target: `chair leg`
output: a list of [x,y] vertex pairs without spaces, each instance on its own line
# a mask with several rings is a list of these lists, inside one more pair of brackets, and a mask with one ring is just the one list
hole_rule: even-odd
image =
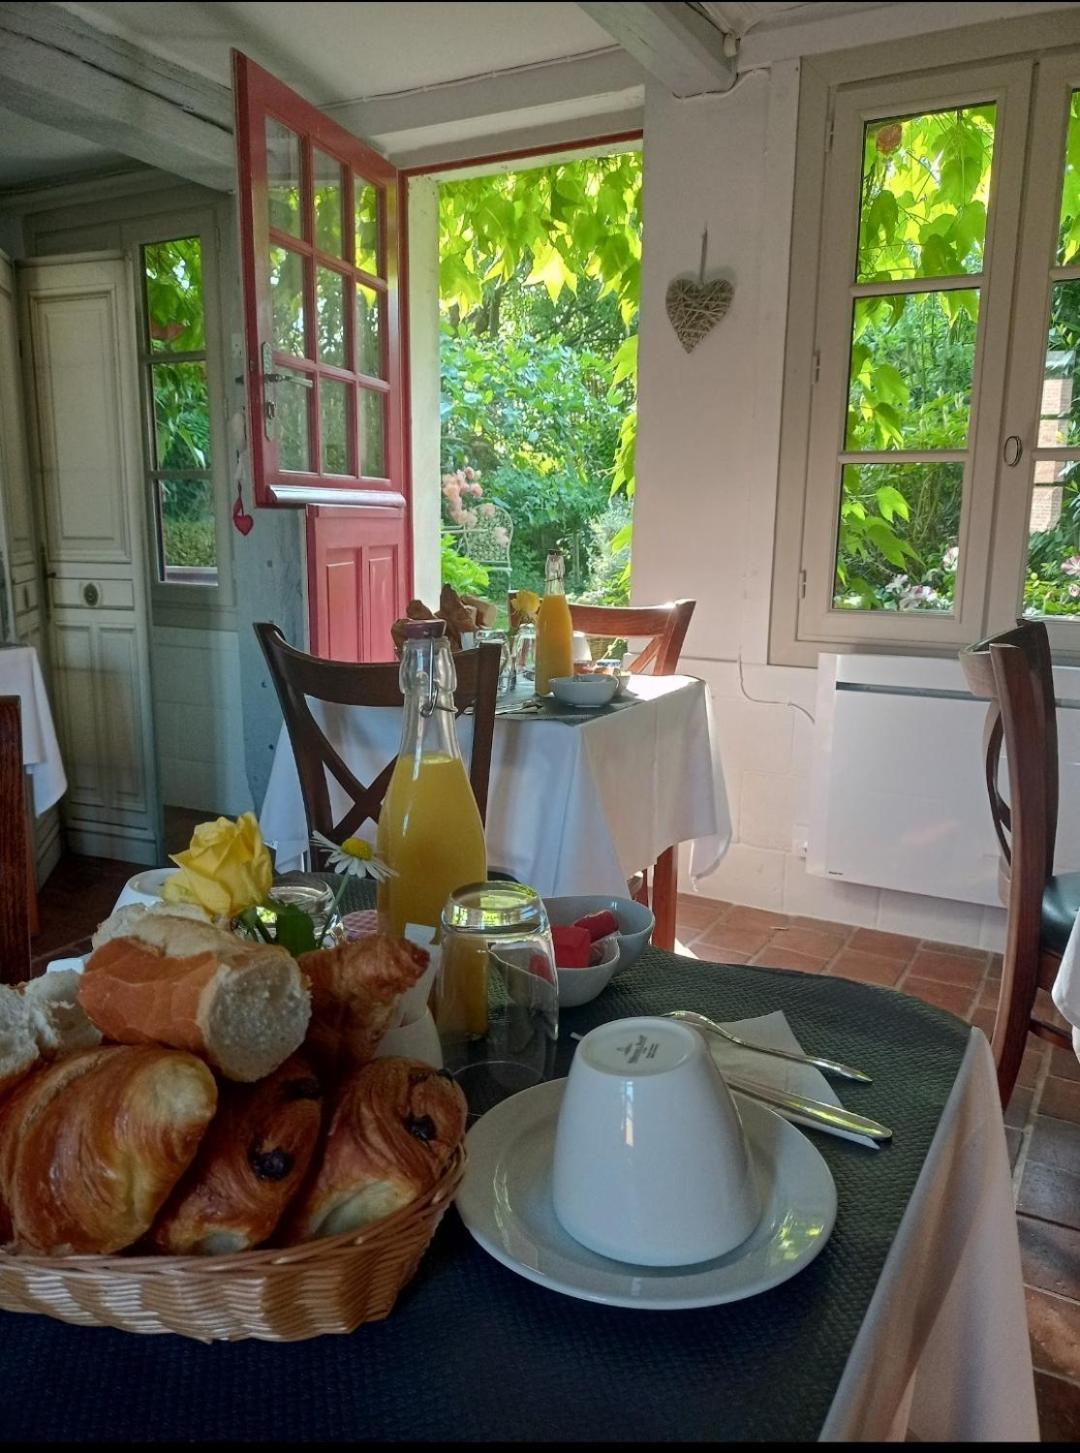
[[634,900],[647,907],[649,906],[649,872],[647,868],[641,872],[639,882],[633,893]]
[[658,947],[669,951],[673,950],[675,942],[678,862],[676,846],[664,851],[657,860],[653,875],[653,911],[655,919],[653,943]]

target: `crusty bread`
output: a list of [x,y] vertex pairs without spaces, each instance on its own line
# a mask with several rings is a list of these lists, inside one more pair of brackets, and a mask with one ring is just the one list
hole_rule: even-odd
[[354,1230],[393,1214],[434,1185],[465,1132],[466,1104],[462,1090],[449,1076],[419,1061],[389,1056],[370,1063],[346,1080],[333,1115],[323,1154],[315,1174],[290,1215],[284,1239],[288,1242],[304,1241]]
[[296,1054],[270,1076],[254,1085],[223,1084],[220,1091],[218,1111],[193,1163],[166,1204],[150,1235],[155,1250],[171,1254],[233,1254],[257,1247],[271,1237],[285,1209],[305,1177],[317,1143],[321,1122],[321,1088],[306,1060]]
[[156,942],[155,934],[160,934],[160,921],[178,918],[206,925],[212,924],[209,915],[196,904],[163,902],[155,905],[128,904],[118,909],[98,927],[91,939],[92,946],[95,950],[116,937],[142,937],[140,929],[145,926],[149,942]]
[[18,987],[28,1004],[39,1048],[44,1058],[53,1057],[95,1047],[101,1043],[102,1033],[88,1018],[77,999],[81,975],[74,970],[58,970],[40,976]]
[[348,1072],[372,1060],[379,1043],[391,1025],[400,996],[418,981],[428,964],[429,956],[424,949],[406,940],[379,934],[300,955],[299,963],[311,986],[312,1014],[306,1047],[322,1074],[331,1078]]
[[206,922],[155,912],[142,915],[128,937],[106,937],[87,962],[78,991],[80,1005],[107,1039],[128,1044],[157,1043],[188,1051],[204,1058],[228,1079],[251,1083],[271,1073],[302,1044],[310,1016],[310,997],[298,965],[283,948],[245,941]]
[[40,1050],[33,1013],[23,994],[9,985],[0,985],[0,1098],[23,1078],[39,1060]]
[[210,1070],[194,1056],[154,1047],[108,1046],[69,1056],[30,1074],[0,1108],[0,1197],[6,1205],[16,1249],[52,1255],[111,1254],[135,1243],[149,1228],[160,1207],[192,1159],[216,1106],[217,1088]]

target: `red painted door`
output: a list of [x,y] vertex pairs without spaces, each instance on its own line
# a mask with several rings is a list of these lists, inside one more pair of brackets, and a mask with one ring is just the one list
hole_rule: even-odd
[[402,273],[401,180],[385,159],[241,53],[233,52],[248,399],[255,503],[259,507],[301,507],[306,509],[311,650],[345,660],[390,659],[389,623],[404,610],[411,582],[411,541],[404,414],[402,324],[399,279]]

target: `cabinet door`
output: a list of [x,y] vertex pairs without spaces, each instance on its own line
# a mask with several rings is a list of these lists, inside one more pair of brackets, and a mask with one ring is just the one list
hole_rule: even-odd
[[25,420],[23,407],[14,270],[6,257],[0,253],[0,558],[0,638],[26,640],[27,619],[36,607],[37,574]]
[[68,840],[76,851],[146,862],[159,861],[160,836],[155,774],[148,640],[148,611],[140,427],[134,337],[134,296],[126,263],[120,258],[97,258],[87,262],[37,262],[24,269],[23,284],[34,408],[35,461],[43,505],[48,627],[57,727],[70,787],[63,809]]

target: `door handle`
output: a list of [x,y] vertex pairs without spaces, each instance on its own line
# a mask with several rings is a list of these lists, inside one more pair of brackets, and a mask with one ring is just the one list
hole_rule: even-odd
[[1005,464],[1010,467],[1016,467],[1023,454],[1023,442],[1019,435],[1013,434],[1006,438],[1003,449],[1003,459]]

